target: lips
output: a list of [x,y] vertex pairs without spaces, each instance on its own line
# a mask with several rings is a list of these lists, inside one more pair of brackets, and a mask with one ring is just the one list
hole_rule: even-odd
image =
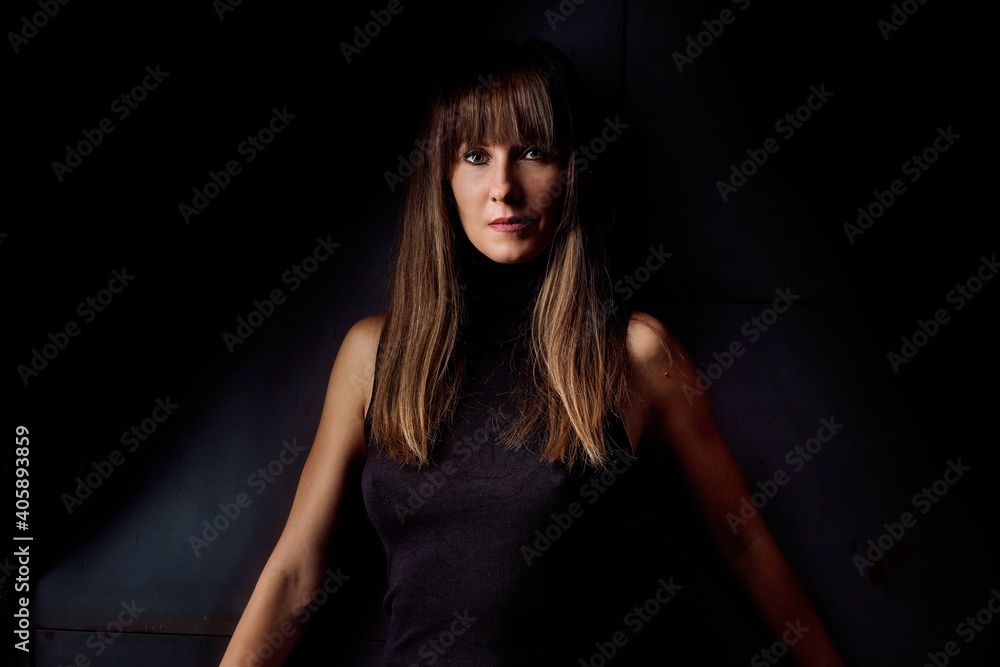
[[533,218],[510,216],[495,219],[489,224],[490,228],[500,232],[511,232],[521,230],[538,221],[540,218]]

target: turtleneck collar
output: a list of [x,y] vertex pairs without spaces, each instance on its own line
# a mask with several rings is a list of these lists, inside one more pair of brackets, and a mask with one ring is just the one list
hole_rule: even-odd
[[458,233],[456,240],[456,250],[458,278],[463,294],[466,312],[466,329],[477,337],[488,336],[495,332],[506,337],[526,326],[529,320],[534,299],[547,267],[548,253],[544,252],[534,259],[521,263],[505,263],[495,262],[473,246],[464,233]]

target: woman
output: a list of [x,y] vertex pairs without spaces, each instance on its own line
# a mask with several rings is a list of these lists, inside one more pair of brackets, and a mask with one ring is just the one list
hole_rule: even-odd
[[388,314],[364,318],[347,333],[335,361],[322,417],[284,531],[268,561],[221,664],[280,664],[300,634],[298,613],[322,584],[327,546],[351,460],[365,456],[362,484],[366,508],[387,552],[389,590],[384,603],[392,618],[384,655],[388,665],[588,664],[596,643],[609,639],[596,626],[599,609],[582,582],[610,556],[608,534],[623,511],[629,468],[646,449],[666,448],[686,480],[711,541],[778,637],[796,619],[811,630],[788,647],[798,665],[842,665],[830,640],[758,514],[734,534],[725,518],[749,492],[713,421],[702,391],[692,401],[683,384],[696,376],[691,361],[666,328],[651,315],[611,307],[603,223],[608,217],[591,179],[594,170],[573,149],[599,133],[583,124],[578,85],[565,58],[553,46],[535,43],[497,45],[440,85],[421,135],[426,154],[409,181]]

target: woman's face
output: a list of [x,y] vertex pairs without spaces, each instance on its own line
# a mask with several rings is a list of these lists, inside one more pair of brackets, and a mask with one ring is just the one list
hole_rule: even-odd
[[462,227],[471,243],[486,256],[499,263],[522,263],[538,257],[551,243],[561,211],[563,186],[559,181],[563,163],[541,148],[504,145],[463,145],[457,162],[451,172],[450,181]]

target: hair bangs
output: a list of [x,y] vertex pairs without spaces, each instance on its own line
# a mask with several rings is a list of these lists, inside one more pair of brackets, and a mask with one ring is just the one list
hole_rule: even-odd
[[459,151],[465,146],[507,145],[521,147],[539,146],[556,155],[566,154],[568,143],[552,103],[551,93],[543,76],[536,71],[516,71],[492,72],[488,77],[480,75],[473,84],[457,91],[451,101],[451,113],[444,114],[442,120],[450,121],[450,127],[442,127],[446,141],[446,155],[450,155],[453,161],[459,159]]

